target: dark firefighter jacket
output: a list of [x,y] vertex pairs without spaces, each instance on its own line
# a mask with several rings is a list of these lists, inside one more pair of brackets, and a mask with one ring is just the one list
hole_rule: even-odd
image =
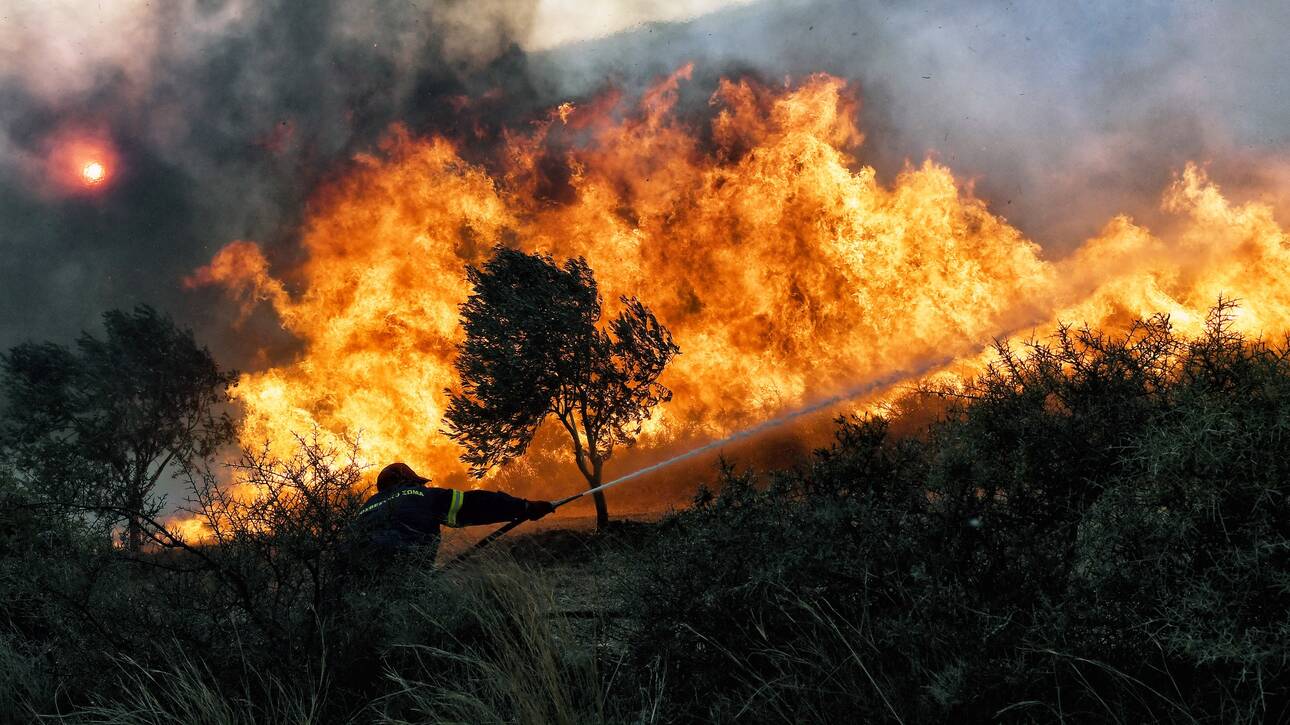
[[366,501],[358,513],[355,524],[361,537],[376,551],[395,551],[414,545],[437,546],[441,524],[451,527],[505,522],[523,518],[526,512],[526,500],[495,491],[463,491],[412,484],[392,488],[376,494]]

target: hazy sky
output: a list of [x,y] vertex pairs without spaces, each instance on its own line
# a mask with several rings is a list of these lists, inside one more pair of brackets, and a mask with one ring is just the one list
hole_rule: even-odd
[[755,0],[675,0],[659,2],[648,0],[609,0],[589,3],[585,0],[541,0],[536,7],[532,32],[520,42],[526,50],[535,51],[546,50],[573,42],[602,37],[661,21],[684,22],[727,7],[751,4]]
[[[179,281],[231,239],[253,239],[288,251],[310,189],[352,155],[368,148],[392,122],[403,121],[419,132],[454,131],[450,97],[502,90],[498,117],[520,119],[537,107],[596,91],[610,81],[632,90],[690,60],[697,64],[686,98],[701,104],[719,74],[753,73],[772,83],[822,70],[849,78],[860,89],[866,142],[860,157],[886,175],[931,153],[974,182],[980,194],[1054,255],[1063,254],[1121,209],[1149,219],[1168,177],[1190,158],[1210,164],[1215,179],[1239,193],[1285,201],[1290,122],[1290,74],[1285,73],[1284,29],[1290,26],[1290,2],[1094,1],[1074,3],[841,0],[618,2],[563,0],[402,0],[370,3],[334,0],[4,0],[0,13],[0,349],[25,339],[65,339],[93,325],[103,310],[148,301],[177,315],[218,351],[234,349],[236,334],[271,334],[271,320],[241,333],[232,330],[216,290],[184,291]],[[83,138],[108,143],[118,158],[102,194],[73,194],[50,173],[55,150]]]

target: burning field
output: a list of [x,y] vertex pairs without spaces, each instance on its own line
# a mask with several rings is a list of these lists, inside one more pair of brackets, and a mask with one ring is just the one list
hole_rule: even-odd
[[[244,413],[239,435],[243,445],[290,451],[297,435],[317,432],[327,441],[358,440],[364,464],[413,460],[452,485],[467,481],[457,446],[440,433],[460,330],[457,309],[469,293],[463,267],[483,262],[496,242],[562,257],[585,256],[596,274],[611,315],[620,296],[638,296],[671,328],[683,353],[663,375],[675,398],[654,412],[637,446],[611,464],[620,474],[690,444],[706,442],[881,376],[908,370],[910,385],[933,374],[940,383],[981,368],[993,339],[1021,339],[1062,322],[1110,330],[1132,319],[1164,312],[1183,334],[1195,334],[1218,298],[1239,300],[1239,331],[1274,338],[1290,329],[1290,245],[1270,206],[1229,201],[1200,164],[1186,164],[1160,194],[1168,228],[1158,234],[1123,215],[1107,220],[1100,233],[1063,258],[1052,259],[940,162],[911,162],[887,185],[865,161],[864,130],[857,127],[858,92],[841,79],[821,74],[778,86],[742,77],[723,79],[699,113],[678,112],[678,91],[692,79],[687,65],[631,101],[612,90],[580,103],[561,103],[533,121],[501,129],[496,144],[416,134],[396,125],[376,150],[357,156],[316,191],[300,231],[298,254],[275,256],[252,241],[232,241],[185,281],[190,286],[217,286],[241,304],[244,316],[265,304],[302,345],[296,358],[243,375],[234,394]],[[526,494],[554,495],[571,487],[566,441],[547,434],[524,460],[502,473],[506,484]],[[638,502],[669,502],[678,490],[637,492]]]

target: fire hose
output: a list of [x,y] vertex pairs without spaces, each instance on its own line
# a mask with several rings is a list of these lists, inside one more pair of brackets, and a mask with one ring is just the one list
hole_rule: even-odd
[[[472,546],[469,550],[450,562],[449,566],[464,558],[475,551],[485,548],[497,539],[503,536],[529,519],[521,518],[509,522],[490,533]],[[647,469],[642,469],[604,484],[552,502],[552,511],[562,506],[589,494],[593,494],[617,485],[640,475]]]

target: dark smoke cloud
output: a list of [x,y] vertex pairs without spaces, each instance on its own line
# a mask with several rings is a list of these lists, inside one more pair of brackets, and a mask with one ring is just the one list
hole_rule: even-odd
[[[95,326],[102,310],[147,302],[169,310],[196,328],[229,365],[253,363],[246,353],[276,337],[272,320],[231,331],[212,292],[184,292],[179,281],[231,239],[255,239],[290,254],[290,237],[316,184],[357,152],[368,148],[392,122],[457,135],[456,98],[500,91],[499,102],[519,112],[534,102],[523,55],[515,44],[530,31],[533,3],[527,0],[361,3],[316,0],[264,3],[200,1],[136,4],[78,45],[59,46],[60,34],[95,21],[95,3],[80,3],[82,16],[20,5],[0,21],[0,47],[6,54],[0,77],[0,241],[0,347],[26,339],[63,339]],[[44,160],[64,128],[95,128],[113,140],[120,162],[102,195],[66,194],[46,183]],[[232,335],[258,338],[244,345]]]
[[[1283,3],[1120,2],[1048,3],[802,0],[748,3],[686,22],[640,26],[610,37],[527,54],[520,47],[543,47],[539,0],[350,2],[321,0],[70,3],[18,0],[0,18],[0,349],[24,339],[63,339],[95,326],[102,310],[150,301],[193,325],[226,364],[247,368],[290,353],[290,344],[267,316],[238,329],[214,290],[185,291],[179,281],[231,239],[255,239],[287,261],[311,190],[398,120],[418,131],[468,135],[454,98],[488,94],[492,122],[518,120],[542,104],[591,94],[611,80],[631,91],[693,59],[697,78],[687,87],[688,101],[701,107],[719,74],[751,72],[770,82],[824,70],[856,81],[864,98],[861,123],[868,136],[860,158],[887,176],[930,153],[975,181],[979,193],[1057,256],[1122,210],[1150,220],[1168,175],[1188,159],[1212,162],[1216,178],[1250,192],[1287,188],[1283,160],[1290,133],[1290,77],[1283,73],[1282,30],[1290,25],[1290,7]],[[123,164],[106,194],[96,197],[53,194],[39,177],[51,134],[69,124],[103,129],[113,138]]]

